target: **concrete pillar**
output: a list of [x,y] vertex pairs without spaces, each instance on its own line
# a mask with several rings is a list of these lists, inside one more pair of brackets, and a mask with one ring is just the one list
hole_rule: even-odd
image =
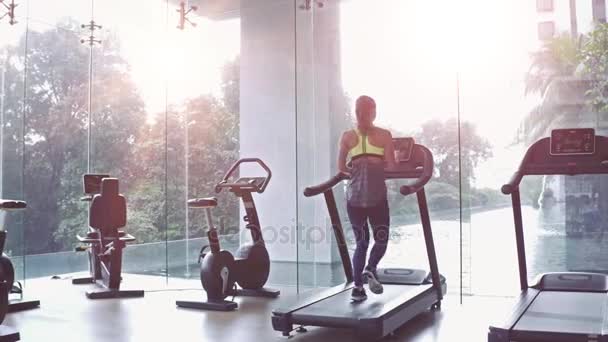
[[296,206],[296,175],[295,68],[294,1],[259,0],[249,5],[242,4],[240,13],[241,23],[240,122],[240,157],[258,157],[265,161],[272,170],[273,177],[265,193],[256,196],[256,204],[272,260],[297,261],[295,234]]
[[[260,0],[249,6],[242,5],[240,12],[241,29],[240,132],[241,157],[258,157],[266,161],[273,171],[273,178],[266,192],[255,197],[272,261],[301,261],[332,262],[338,260],[324,202],[321,197],[314,199],[304,198],[302,192],[305,187],[328,179],[335,171],[336,146],[345,111],[340,77],[338,5],[327,4],[323,9],[305,11],[298,8],[298,1]],[[296,220],[299,220],[300,229],[296,230]],[[312,242],[306,238],[315,238]]]

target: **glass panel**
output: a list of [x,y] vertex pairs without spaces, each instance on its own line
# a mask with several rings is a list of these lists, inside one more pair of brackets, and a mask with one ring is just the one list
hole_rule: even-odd
[[199,287],[199,250],[208,243],[207,234],[208,228],[204,209],[187,208],[186,201],[191,198],[218,197],[218,207],[211,209],[214,225],[219,230],[221,248],[235,254],[239,246],[239,198],[233,193],[226,190],[219,194],[214,191],[216,185],[234,162],[239,158],[240,46],[240,19],[224,12],[212,12],[204,6],[190,17],[196,27],[186,22],[182,31],[173,25],[180,18],[171,16],[167,33],[168,41],[167,55],[168,103],[167,117],[168,133],[168,206],[169,272],[170,276],[197,279],[192,283]]
[[[3,18],[0,22],[0,36],[4,38],[0,44],[0,172],[0,197],[6,199],[24,199],[23,188],[23,134],[24,82],[26,43],[25,16],[16,11],[16,23],[10,26],[8,17]],[[11,212],[6,215],[2,212],[0,221],[8,233],[4,251],[11,259],[15,268],[16,279],[23,279],[24,275],[23,261],[24,245],[23,212]],[[23,7],[25,13],[25,3]]]
[[[102,42],[93,42],[92,94],[90,172],[108,174],[119,179],[121,192],[127,199],[127,225],[124,230],[136,238],[136,242],[125,248],[123,272],[166,275],[167,264],[166,229],[166,193],[165,189],[166,173],[166,130],[165,126],[166,88],[165,76],[163,72],[166,60],[162,51],[166,50],[167,4],[166,0],[148,1],[144,4],[140,1],[115,1],[95,2],[94,21],[103,28],[94,30],[94,36]],[[90,27],[86,32],[90,35]]]
[[[426,2],[380,1],[372,5],[368,2],[353,0],[314,8],[308,21],[309,29],[298,34],[298,147],[298,182],[300,188],[325,181],[336,172],[337,145],[343,132],[354,127],[354,99],[364,94],[375,98],[377,106],[376,125],[389,129],[395,137],[413,136],[417,142],[425,145],[435,153],[435,175],[426,188],[440,270],[448,279],[449,291],[457,291],[460,277],[459,185],[458,135],[456,74],[453,62],[445,63],[444,49],[452,47],[434,43],[444,39],[445,30],[435,25],[437,21],[449,20],[449,12],[441,5]],[[405,198],[397,191],[406,181],[388,181],[391,231],[387,252],[379,266],[429,269],[429,264],[416,200],[413,195]],[[344,281],[343,271],[332,235],[323,198],[314,199],[302,198],[299,203],[300,220],[311,220],[300,235],[300,256],[311,260],[318,278],[301,280],[300,284],[308,286],[329,286]],[[354,251],[354,236],[346,212],[344,187],[337,187],[337,203],[349,244],[350,256]],[[318,241],[310,236],[328,237]],[[311,274],[302,268],[301,273]]]
[[80,176],[86,171],[87,149],[86,127],[87,123],[88,51],[80,42],[81,37],[80,24],[89,7],[81,1],[67,1],[59,3],[33,0],[29,2],[29,30],[27,35],[26,74],[26,86],[24,172],[24,196],[28,203],[25,219],[27,266],[26,277],[38,277],[84,270],[88,269],[86,257],[72,252],[77,242],[75,236],[77,232],[83,232],[86,226],[86,204],[80,202],[82,181]]
[[[311,8],[306,8],[303,1],[297,1],[296,20],[296,66],[297,114],[297,209],[299,227],[297,236],[298,248],[298,286],[302,290],[318,287],[327,287],[344,281],[345,277],[333,230],[328,217],[328,210],[323,195],[307,198],[303,196],[304,188],[329,180],[337,171],[335,157],[337,153],[337,141],[346,127],[350,127],[351,116],[349,100],[342,87],[342,71],[339,65],[341,51],[340,40],[340,2],[325,3],[323,7],[319,7],[313,1]],[[333,191],[340,213],[344,215],[344,190],[338,186]]]
[[[476,151],[483,141],[489,145],[488,153],[477,162],[463,165],[463,176],[467,177],[471,186],[466,197],[471,213],[471,293],[499,295],[516,293],[519,288],[513,217],[510,198],[498,192],[502,184],[506,183],[517,168],[527,148],[540,138],[549,136],[552,129],[567,127],[591,127],[604,134],[604,80],[597,78],[605,64],[600,56],[605,50],[605,27],[592,24],[591,1],[578,1],[576,10],[580,37],[572,37],[569,2],[555,2],[553,12],[536,13],[534,3],[514,2],[501,2],[486,11],[484,16],[473,15],[462,21],[462,48],[460,87],[463,122],[460,135],[467,137],[465,122],[475,123],[477,135],[484,139],[480,141],[463,139],[462,149]],[[529,282],[542,272],[574,270],[589,270],[604,271],[608,266],[602,257],[605,245],[602,241],[604,196],[601,191],[605,181],[602,177],[526,176],[520,185]],[[537,36],[537,22],[555,21],[556,35],[548,39]],[[461,3],[462,8],[470,14],[484,2],[470,0]]]
[[[470,293],[478,294],[505,295],[518,288],[517,256],[510,198],[500,192],[501,186],[506,183],[519,164],[523,149],[515,142],[520,121],[531,106],[533,99],[525,96],[525,85],[523,76],[529,66],[528,62],[529,52],[536,39],[535,3],[531,2],[499,2],[496,6],[486,7],[482,1],[470,0],[462,2],[460,14],[467,19],[461,21],[459,34],[461,47],[455,55],[458,60],[461,113],[460,131],[461,135],[463,191],[463,210],[470,212],[470,243],[468,247],[470,271]],[[528,204],[535,188],[535,179],[526,179],[522,189],[522,201]],[[484,6],[484,15],[472,15],[480,6]],[[529,216],[526,208],[523,215]],[[515,28],[513,22],[519,23]]]

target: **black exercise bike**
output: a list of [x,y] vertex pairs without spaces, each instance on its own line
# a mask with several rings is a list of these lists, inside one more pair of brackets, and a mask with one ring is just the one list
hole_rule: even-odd
[[[269,277],[270,265],[270,258],[263,239],[260,223],[252,194],[254,192],[260,193],[264,192],[271,178],[272,172],[263,161],[257,158],[243,158],[234,163],[215,188],[215,192],[219,194],[222,190],[227,189],[242,199],[246,214],[243,218],[251,234],[252,243],[241,245],[234,256],[228,251],[221,249],[217,230],[213,223],[211,209],[217,206],[217,199],[213,197],[192,199],[188,201],[189,208],[205,208],[207,221],[209,228],[207,233],[209,245],[202,248],[199,254],[199,262],[201,266],[200,275],[201,282],[207,294],[207,301],[203,302],[185,301],[177,301],[176,306],[181,307],[207,310],[228,311],[237,309],[237,302],[224,300],[229,296],[254,296],[275,298],[279,296],[280,291],[263,287]],[[230,181],[233,177],[236,170],[244,163],[257,163],[267,174],[263,177],[241,177],[234,181]],[[242,288],[237,288],[237,284]]]
[[108,175],[94,174],[85,174],[84,179],[84,191],[86,196],[80,199],[91,202],[89,210],[89,231],[85,237],[77,236],[79,241],[88,245],[75,248],[77,252],[88,251],[90,277],[72,279],[72,284],[97,284],[100,288],[96,290],[88,291],[86,294],[89,299],[144,297],[144,290],[120,290],[121,278],[123,249],[126,247],[126,243],[135,241],[134,237],[119,229],[126,226],[126,199],[119,192],[119,182],[117,178],[112,178]]

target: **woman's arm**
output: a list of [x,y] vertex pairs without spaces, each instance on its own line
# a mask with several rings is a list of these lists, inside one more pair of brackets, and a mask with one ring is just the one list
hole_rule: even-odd
[[343,133],[339,143],[339,150],[337,163],[337,167],[340,172],[349,173],[349,169],[348,169],[346,164],[347,156],[349,151],[348,136],[346,131],[345,133]]

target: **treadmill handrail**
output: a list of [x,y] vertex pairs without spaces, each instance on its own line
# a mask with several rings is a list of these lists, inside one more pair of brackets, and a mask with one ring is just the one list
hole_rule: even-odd
[[401,186],[400,191],[402,195],[406,196],[417,192],[424,188],[424,187],[433,176],[434,167],[434,163],[433,156],[429,149],[421,145],[416,145],[423,153],[422,159],[423,164],[421,167],[421,173],[418,177],[413,183],[406,185]]
[[504,184],[501,188],[501,192],[506,195],[512,194],[513,191],[518,188],[519,184],[523,178],[523,174],[518,170],[512,176],[508,183]]
[[304,193],[304,197],[310,197],[318,195],[332,189],[337,184],[344,180],[350,179],[350,176],[346,173],[342,172],[338,172],[337,174],[327,181],[322,183],[318,185],[312,186],[305,188]]

